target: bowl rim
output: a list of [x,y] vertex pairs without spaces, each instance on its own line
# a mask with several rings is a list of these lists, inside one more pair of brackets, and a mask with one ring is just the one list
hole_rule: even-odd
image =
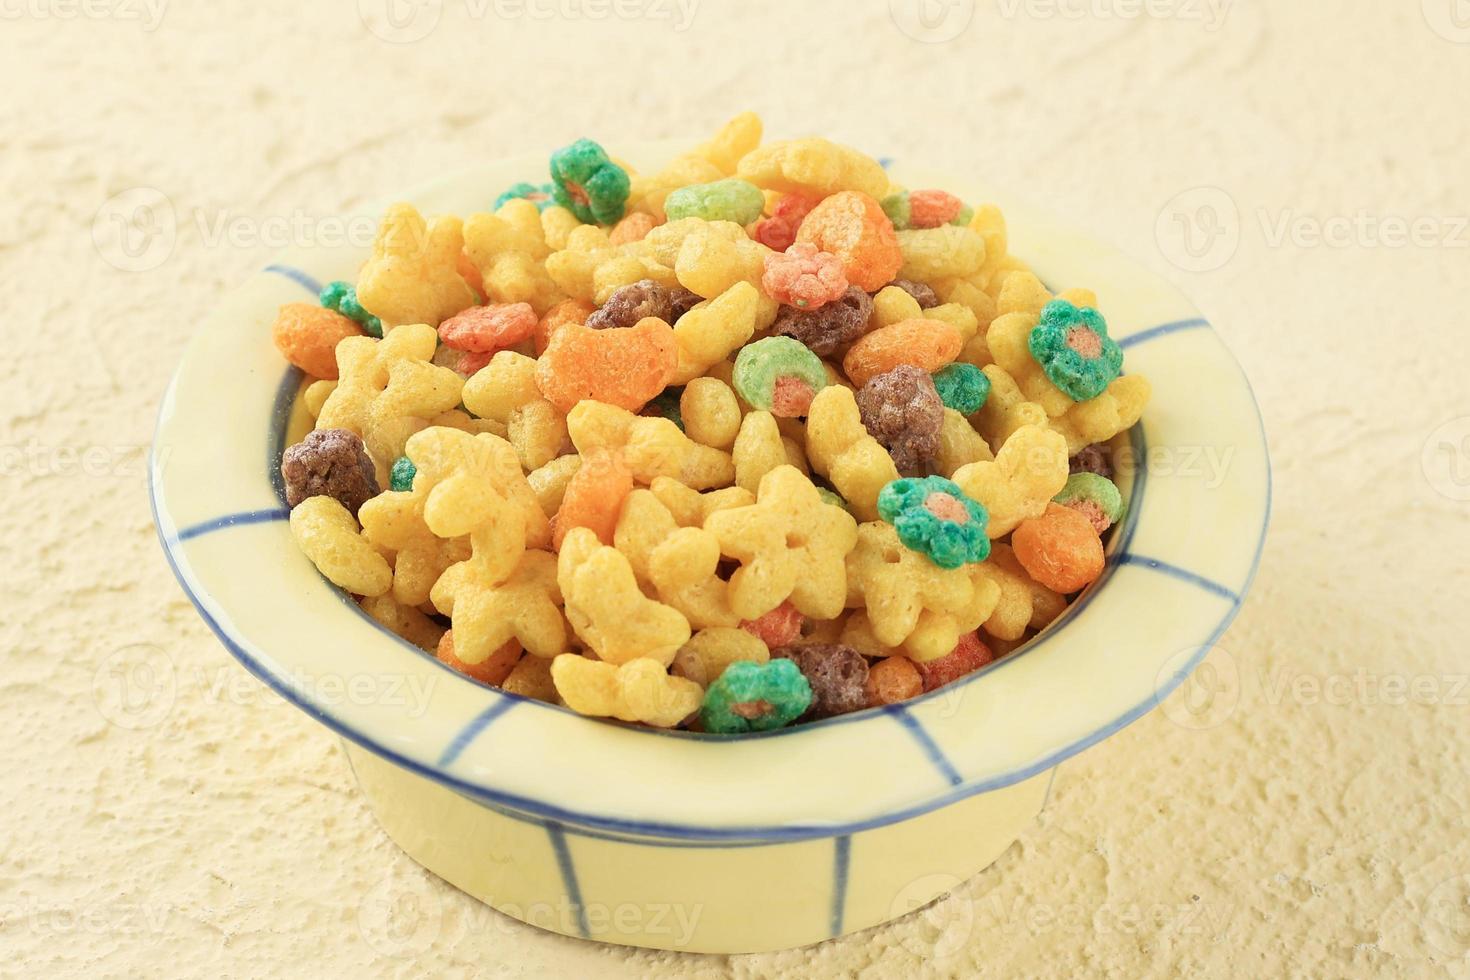
[[[1259,565],[1271,508],[1271,476],[1262,421],[1246,376],[1204,318],[1167,283],[1131,260],[1124,260],[1142,282],[1171,296],[1182,314],[1115,336],[1128,353],[1169,337],[1188,334],[1209,335],[1213,369],[1234,369],[1236,386],[1253,416],[1262,475],[1258,533],[1239,589],[1183,566],[1131,551],[1145,508],[1150,465],[1137,467],[1125,522],[1112,533],[1104,575],[1036,638],[1013,653],[947,687],[906,702],[775,731],[731,737],[616,725],[575,715],[568,709],[478,685],[378,624],[339,591],[343,605],[387,639],[459,684],[473,688],[483,706],[468,719],[461,718],[438,747],[395,745],[391,711],[381,716],[382,729],[345,717],[298,688],[254,651],[248,633],[210,609],[214,598],[194,573],[188,545],[220,530],[251,525],[284,527],[285,507],[278,466],[288,421],[301,390],[301,371],[285,368],[273,394],[264,461],[276,505],[228,513],[179,527],[171,513],[158,446],[165,443],[181,378],[200,369],[198,338],[230,318],[226,304],[195,337],[162,401],[148,472],[149,496],[155,525],[170,569],[207,625],[249,672],[333,731],[407,769],[448,786],[487,805],[621,836],[692,841],[778,841],[842,835],[914,817],[970,796],[1031,778],[1121,729],[1151,709],[1183,681],[1233,621]],[[487,729],[515,711],[568,717],[595,739],[598,727],[689,746],[756,744],[835,733],[891,736],[895,723],[911,737],[910,751],[917,750],[942,780],[939,789],[915,786],[904,801],[873,808],[842,806],[843,818],[748,822],[664,818],[665,794],[638,806],[585,808],[569,804],[567,787],[546,786],[547,793],[511,792],[496,779],[457,765]],[[1190,652],[1157,674],[1149,696],[1117,707],[1105,722],[1036,754],[1025,763],[980,775],[950,760],[952,755],[926,724],[925,706],[992,682],[1002,672],[1075,634],[1074,624],[1124,568],[1146,568],[1216,595],[1228,604],[1222,616],[1197,630]],[[297,301],[312,298],[324,277],[308,270],[301,256],[287,253],[254,277],[295,284]],[[483,182],[483,168],[449,176],[403,198],[416,201],[465,182]],[[1148,461],[1151,407],[1130,435],[1136,458]],[[635,150],[643,159],[663,159],[680,144],[657,143]],[[1119,259],[1122,254],[1069,230],[1069,234]],[[1031,209],[1007,204],[1005,214]],[[701,817],[718,806],[692,810]]]

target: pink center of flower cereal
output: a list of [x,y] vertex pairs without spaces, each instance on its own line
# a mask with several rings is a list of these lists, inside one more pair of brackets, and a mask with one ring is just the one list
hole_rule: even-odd
[[804,416],[810,407],[815,394],[811,386],[804,380],[791,376],[781,376],[775,380],[771,397],[771,412],[778,417],[794,418]]
[[1066,345],[1073,351],[1086,359],[1094,359],[1100,356],[1102,352],[1102,345],[1101,338],[1093,331],[1085,327],[1073,327],[1068,330],[1066,338]]
[[956,523],[963,523],[968,521],[970,516],[968,510],[963,503],[950,494],[936,491],[929,494],[925,499],[923,504],[924,508],[939,519]]
[[584,188],[574,182],[568,181],[565,184],[566,192],[576,204],[585,206],[589,203],[590,199]]
[[763,699],[747,702],[737,702],[730,705],[731,713],[748,720],[762,719],[772,713],[774,707],[770,702]]
[[1089,500],[1078,500],[1067,505],[1087,518],[1099,535],[1107,531],[1112,523],[1096,502]]

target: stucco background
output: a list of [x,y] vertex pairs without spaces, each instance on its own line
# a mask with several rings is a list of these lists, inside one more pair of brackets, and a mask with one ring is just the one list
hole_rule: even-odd
[[[1470,691],[1464,594],[1470,586],[1470,350],[1464,342],[1470,163],[1470,10],[1463,1],[953,0],[874,2],[621,2],[604,17],[572,0],[444,0],[386,22],[383,3],[0,0],[0,279],[4,300],[0,393],[1,730],[0,975],[498,975],[502,976],[1289,975],[1470,976]],[[1194,682],[1136,725],[1063,766],[1045,815],[998,863],[929,910],[876,930],[798,952],[724,958],[638,952],[559,938],[490,912],[412,865],[376,828],[333,736],[256,685],[216,644],[168,574],[149,521],[143,462],[159,397],[191,330],[219,295],[265,262],[282,235],[297,245],[329,232],[332,215],[487,157],[591,134],[609,141],[703,133],[747,106],[779,137],[818,131],[865,148],[967,169],[1040,200],[1172,277],[1194,297],[1245,365],[1263,407],[1276,467],[1276,515],[1253,596]],[[158,226],[116,226],[143,201]]]

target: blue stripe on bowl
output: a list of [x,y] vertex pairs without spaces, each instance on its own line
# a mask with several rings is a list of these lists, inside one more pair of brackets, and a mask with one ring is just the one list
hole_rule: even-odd
[[568,900],[575,912],[577,931],[582,938],[591,938],[585,907],[582,898],[574,863],[566,838],[563,826],[555,821],[549,821],[544,824],[550,844],[555,855]]
[[1118,345],[1125,350],[1170,334],[1193,329],[1210,328],[1209,322],[1202,318],[1194,318],[1162,324],[1116,340]]
[[960,785],[964,780],[940,747],[920,721],[910,713],[902,704],[896,703],[883,706],[879,710],[894,719],[917,743],[930,763],[943,778],[952,785]]
[[834,838],[833,874],[833,882],[829,929],[831,937],[842,936],[845,914],[845,906],[848,887],[851,841],[849,835],[841,835]]
[[323,286],[316,278],[300,268],[283,264],[273,264],[266,267],[263,271],[290,279],[300,285],[314,296],[319,296]]

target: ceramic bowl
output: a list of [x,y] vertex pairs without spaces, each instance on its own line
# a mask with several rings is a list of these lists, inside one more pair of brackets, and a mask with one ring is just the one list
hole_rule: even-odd
[[[480,686],[381,628],[318,574],[292,541],[277,471],[281,450],[306,424],[297,400],[303,379],[273,350],[269,328],[280,304],[312,299],[321,282],[354,278],[367,246],[299,248],[282,255],[223,301],[195,335],[162,404],[149,477],[157,529],[177,578],[211,629],[248,670],[343,739],[363,793],[391,837],[418,862],[466,892],[517,918],[570,935],[647,947],[719,953],[794,947],[872,926],[929,902],[995,860],[1042,809],[1057,765],[1148,712],[1190,672],[1235,616],[1254,572],[1269,514],[1270,474],[1261,421],[1246,379],[1215,331],[1174,288],[1133,261],[1017,200],[973,181],[937,177],[899,161],[891,169],[905,186],[944,186],[969,200],[998,202],[1008,218],[1011,248],[1051,284],[1092,286],[1133,371],[1151,378],[1154,398],[1127,442],[1140,464],[1123,472],[1128,517],[1111,535],[1105,575],[1035,641],[985,669],[915,701],[760,735],[733,738],[662,732],[602,722]],[[483,211],[507,185],[544,173],[546,153],[486,165],[403,196],[427,213]],[[639,168],[655,168],[685,143],[619,148]]]

